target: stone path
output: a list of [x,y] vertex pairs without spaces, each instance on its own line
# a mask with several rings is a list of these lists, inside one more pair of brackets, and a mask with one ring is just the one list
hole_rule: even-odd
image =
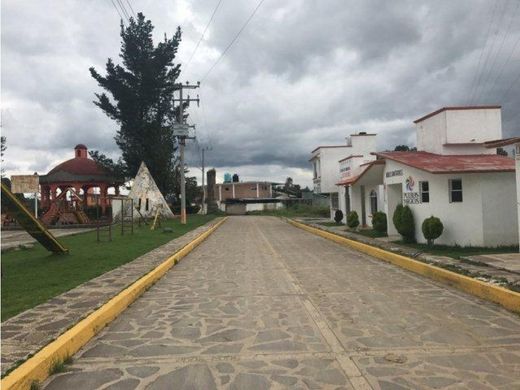
[[174,253],[190,242],[196,237],[216,224],[222,218],[218,218],[171,241],[139,257],[132,261],[87,282],[31,309],[25,311],[3,322],[1,328],[1,370],[3,374],[17,363],[26,360],[28,356],[35,353],[73,325],[102,305],[129,285],[156,267]]
[[466,257],[461,260],[450,257],[434,255],[412,248],[392,242],[398,240],[398,236],[394,239],[386,237],[376,238],[369,237],[346,230],[345,225],[333,226],[326,226],[321,224],[324,222],[332,222],[328,219],[322,218],[298,218],[295,220],[317,228],[323,230],[390,251],[402,254],[420,261],[438,266],[497,285],[517,291],[520,291],[520,254],[516,253],[512,254],[483,255],[479,256],[470,256]]
[[286,388],[305,389],[424,389],[430,388],[471,389],[520,389],[520,318],[500,307],[438,284],[291,226],[274,217],[231,217],[231,218],[78,353],[68,371],[51,377],[44,385],[45,389],[270,389]]

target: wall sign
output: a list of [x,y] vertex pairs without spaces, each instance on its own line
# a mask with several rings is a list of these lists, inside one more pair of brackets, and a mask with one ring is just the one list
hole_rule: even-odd
[[397,169],[399,170],[395,170],[386,172],[385,177],[388,178],[398,176],[402,176],[403,174],[403,173],[402,169]]
[[12,175],[11,178],[11,191],[14,193],[35,193],[39,192],[39,175]]
[[421,199],[419,193],[417,192],[404,192],[403,195],[403,202],[406,204],[419,204],[421,203]]

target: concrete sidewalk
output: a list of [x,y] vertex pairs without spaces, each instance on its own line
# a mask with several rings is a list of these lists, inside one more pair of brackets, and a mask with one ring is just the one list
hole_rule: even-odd
[[272,217],[232,217],[118,318],[78,353],[68,371],[51,377],[45,385],[45,389],[206,389],[219,388],[242,389],[294,388],[337,389],[419,389],[434,388],[511,389],[520,387],[520,318],[495,305],[438,284],[303,231]]

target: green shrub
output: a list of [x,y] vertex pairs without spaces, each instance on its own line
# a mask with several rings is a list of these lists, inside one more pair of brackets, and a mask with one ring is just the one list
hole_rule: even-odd
[[336,210],[335,213],[334,219],[337,224],[340,224],[343,219],[343,212],[340,210]]
[[427,239],[428,245],[433,245],[435,239],[441,236],[443,231],[443,225],[439,218],[432,216],[425,219],[422,224],[422,231],[425,238]]
[[399,233],[403,237],[403,241],[410,243],[411,242],[415,242],[415,225],[412,210],[407,206],[398,205],[394,213],[393,218],[393,222],[395,227]]
[[356,228],[359,224],[359,219],[358,215],[356,211],[352,211],[347,214],[347,223],[348,227],[352,228]]
[[399,227],[401,224],[401,218],[402,214],[403,206],[402,204],[398,204],[393,214],[392,220],[395,228],[399,231]]
[[373,214],[372,219],[372,223],[373,229],[379,232],[383,233],[387,231],[387,217],[385,213],[383,212],[378,211]]

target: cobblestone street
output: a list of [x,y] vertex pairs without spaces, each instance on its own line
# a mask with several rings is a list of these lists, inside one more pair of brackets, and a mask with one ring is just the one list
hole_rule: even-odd
[[298,229],[274,217],[230,217],[230,218],[210,237],[177,265],[77,354],[65,372],[52,376],[44,385],[44,389],[210,389],[219,388],[242,389],[295,388],[304,389],[427,389],[431,388],[468,389],[520,389],[520,317],[501,308]]

